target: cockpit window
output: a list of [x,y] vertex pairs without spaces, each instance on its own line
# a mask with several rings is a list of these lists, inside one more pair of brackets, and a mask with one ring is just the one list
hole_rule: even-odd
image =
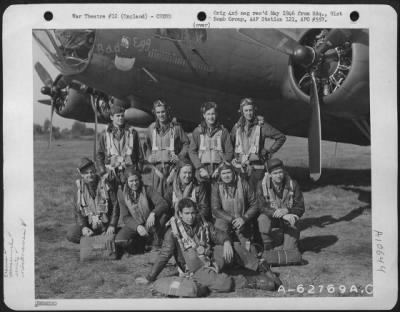
[[65,29],[57,29],[55,30],[34,30],[33,35],[45,53],[59,70],[64,74],[76,74],[84,70],[88,64],[92,53],[95,39],[95,30]]
[[156,37],[159,37],[160,39],[164,39],[180,41],[188,41],[205,42],[207,38],[207,31],[204,29],[157,29],[156,32]]

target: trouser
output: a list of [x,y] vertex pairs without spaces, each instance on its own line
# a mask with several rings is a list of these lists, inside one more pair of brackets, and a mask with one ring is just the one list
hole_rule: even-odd
[[193,279],[203,286],[208,287],[211,291],[218,292],[229,292],[235,290],[233,289],[238,289],[247,287],[248,283],[246,278],[242,275],[230,276],[225,273],[218,273],[212,268],[206,267],[202,267],[196,271],[193,275]]
[[243,172],[240,168],[236,168],[235,166],[235,169],[236,173],[240,175],[242,179],[246,180],[254,191],[255,192],[256,191],[258,182],[262,180],[264,176],[265,172],[265,170],[263,169],[258,169],[252,168],[250,172],[250,176],[247,172]]
[[198,181],[203,183],[207,194],[207,197],[210,198],[211,196],[211,189],[213,184],[217,181],[218,177],[214,179],[212,177],[213,172],[218,168],[220,164],[203,164],[204,168],[205,169],[206,169],[209,175],[209,178],[201,178],[199,173],[199,169],[196,170],[195,176],[197,180]]
[[[280,280],[272,272],[262,273],[257,273],[256,275],[244,276],[242,274],[231,276],[224,273],[217,273],[214,268],[206,267],[202,267],[193,274],[193,278],[202,285],[208,287],[211,291],[218,292],[229,292],[236,289],[247,288],[254,288],[268,290],[274,290],[282,284]],[[248,251],[243,249],[239,242],[234,242],[234,256],[239,262],[243,259],[243,255],[246,255],[246,259],[253,259],[253,265],[247,265],[247,268],[256,272],[258,265],[258,260],[255,256],[249,255]],[[219,265],[224,265],[223,252],[223,246],[216,246],[214,249],[214,261]],[[246,265],[241,262],[242,267]]]
[[232,264],[237,264],[244,268],[248,269],[252,271],[257,271],[260,262],[256,255],[254,254],[253,250],[249,251],[239,242],[233,242],[232,246],[234,251],[233,260],[229,263],[227,263],[224,257],[223,250],[223,246],[215,246],[213,255],[214,261],[218,267],[218,268],[222,269]]
[[124,252],[125,251],[131,254],[139,253],[144,252],[145,245],[148,237],[144,237],[140,236],[138,232],[126,226],[124,226],[118,233],[115,238],[115,242],[117,247],[118,247],[120,253]]
[[283,230],[284,237],[283,246],[283,250],[298,249],[298,241],[300,236],[300,232],[296,226],[292,226],[287,222],[281,219],[270,217],[265,214],[261,214],[258,218],[258,223],[259,229],[264,246],[265,249],[272,249],[273,241],[270,235],[272,229],[277,227]]
[[[171,184],[173,180],[173,176],[169,179],[171,172],[175,167],[171,164],[167,163],[164,163],[164,167],[161,162],[157,164],[153,165],[151,169],[151,176],[150,180],[154,189],[155,189],[163,198],[168,188],[169,184],[166,179],[170,180],[170,184]],[[159,176],[160,172],[162,175],[162,177]],[[156,173],[156,169],[158,170],[158,174]]]
[[113,191],[116,194],[120,185],[122,189],[125,182],[124,171],[124,169],[121,170],[117,168],[113,169],[115,170],[107,169],[108,176],[107,179],[110,184]]
[[149,231],[149,237],[143,237],[139,235],[136,229],[135,230],[126,226],[121,229],[116,236],[115,241],[117,246],[130,253],[144,252],[144,248],[147,243],[151,243],[154,247],[158,248],[162,245],[162,240],[165,229],[165,225],[168,220],[168,214],[162,214],[160,218],[155,220],[155,225]]
[[136,164],[134,165],[130,165],[123,168],[122,169],[116,168],[113,170],[107,168],[108,177],[107,179],[110,184],[112,189],[115,194],[117,193],[119,187],[123,188],[126,181],[125,175],[125,171],[131,169],[132,167],[137,170],[138,169],[138,165]]
[[[67,240],[73,243],[79,244],[82,236],[82,233],[81,226],[76,224],[72,226],[71,226],[66,235]],[[102,231],[98,229],[95,230],[88,226],[94,233],[94,235],[98,235],[102,234]]]
[[[233,242],[234,256],[234,262],[241,266],[253,271],[257,271],[259,260],[256,255],[257,254],[254,248],[250,244],[250,236],[249,229],[245,227],[243,232],[238,231],[233,232],[233,238],[239,240]],[[223,255],[223,246],[216,246],[214,250],[214,258],[217,264],[220,268],[224,267],[227,263],[226,264]],[[232,225],[225,221],[221,219],[217,219],[215,223],[216,228],[225,232],[232,232]]]

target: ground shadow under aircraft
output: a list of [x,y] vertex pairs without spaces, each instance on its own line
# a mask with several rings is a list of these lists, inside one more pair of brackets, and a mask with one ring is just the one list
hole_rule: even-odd
[[[309,173],[308,168],[302,167],[295,167],[287,166],[286,169],[292,178],[296,180],[300,184],[302,191],[309,191],[318,187],[330,185],[341,185],[364,186],[371,186],[371,169],[350,169],[328,168],[322,168],[321,178],[317,182],[312,181],[309,177]],[[355,188],[350,190],[359,191]]]
[[298,230],[303,231],[308,228],[314,226],[321,228],[323,228],[328,225],[331,225],[336,223],[345,221],[346,222],[350,221],[354,219],[360,215],[366,210],[370,210],[372,206],[368,205],[366,205],[354,209],[352,210],[347,214],[342,217],[338,218],[333,217],[330,215],[325,215],[320,217],[316,217],[300,219],[297,224]]
[[370,206],[372,201],[371,195],[371,191],[369,190],[364,190],[359,188],[348,186],[344,187],[342,187],[342,189],[353,192],[358,193],[358,200],[362,202],[368,203]]
[[338,237],[335,235],[320,235],[316,236],[306,237],[304,238],[299,240],[299,249],[301,253],[303,253],[309,251],[316,253],[322,252],[320,251],[332,245],[333,245],[338,241]]

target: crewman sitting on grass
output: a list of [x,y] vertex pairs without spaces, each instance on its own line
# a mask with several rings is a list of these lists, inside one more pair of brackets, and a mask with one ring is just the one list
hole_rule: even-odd
[[144,186],[140,172],[132,168],[125,171],[126,182],[123,188],[119,188],[117,195],[118,200],[121,211],[121,218],[124,225],[117,235],[115,241],[118,246],[129,253],[135,253],[139,250],[143,249],[147,243],[151,243],[154,250],[160,246],[165,224],[168,218],[168,205],[166,200],[162,198],[160,194],[156,192],[152,186]]
[[253,264],[252,271],[258,273],[258,275],[245,276],[241,275],[231,276],[220,271],[227,265],[234,262],[238,264],[241,263],[242,254],[238,254],[233,246],[227,233],[217,229],[200,214],[195,203],[190,198],[184,198],[177,204],[178,214],[170,219],[170,227],[166,232],[162,248],[148,275],[136,278],[136,283],[146,285],[155,281],[160,272],[164,269],[170,258],[174,256],[178,266],[183,273],[187,278],[191,278],[202,286],[206,287],[210,290],[216,292],[229,292],[241,288],[259,288],[269,290],[276,290],[281,284],[280,279],[270,270],[270,266],[262,259],[260,260],[248,253],[247,258],[251,258]]

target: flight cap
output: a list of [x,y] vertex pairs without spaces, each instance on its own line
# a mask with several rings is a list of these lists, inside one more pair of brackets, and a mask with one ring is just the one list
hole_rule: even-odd
[[110,110],[112,115],[116,114],[123,113],[125,112],[126,108],[123,102],[124,101],[122,101],[118,99],[114,99],[113,104],[111,106]]
[[267,169],[269,173],[273,173],[271,172],[277,169],[283,169],[284,167],[283,163],[280,159],[276,158],[274,158],[267,161]]
[[90,159],[87,157],[83,157],[80,159],[80,163],[78,167],[79,172],[83,173],[82,172],[83,170],[90,167],[90,166],[94,166],[94,162]]

